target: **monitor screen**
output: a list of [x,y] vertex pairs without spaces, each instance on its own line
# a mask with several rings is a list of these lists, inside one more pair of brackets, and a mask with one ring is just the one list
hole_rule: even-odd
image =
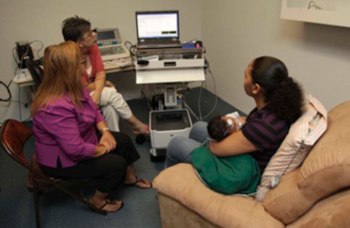
[[98,31],[97,36],[97,40],[107,40],[116,39],[115,34],[113,30],[109,30],[111,31]]
[[178,11],[164,11],[162,12],[136,12],[136,17],[137,29],[138,39],[169,38],[179,38],[179,20]]

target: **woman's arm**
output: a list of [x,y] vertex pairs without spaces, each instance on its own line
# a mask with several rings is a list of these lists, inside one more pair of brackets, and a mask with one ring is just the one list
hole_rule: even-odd
[[94,102],[98,105],[99,105],[100,99],[101,94],[104,87],[105,83],[106,76],[104,71],[101,71],[96,74],[95,82],[94,80],[95,91],[93,95],[91,96]]
[[239,116],[239,120],[241,121],[242,125],[243,126],[246,122],[247,117],[245,117]]
[[104,144],[98,144],[95,148],[95,150],[93,156],[94,158],[99,157],[105,154],[106,153],[107,153],[108,144],[107,146],[106,143]]
[[54,138],[63,151],[73,160],[78,161],[83,160],[88,158],[97,157],[102,155],[104,151],[104,146],[98,145],[97,146],[91,143],[86,143],[82,138],[79,129],[78,121],[75,113],[72,108],[64,107],[57,105],[54,107],[50,107],[46,109],[51,111],[46,111],[38,112],[35,117],[40,124],[41,122],[40,126],[44,132]]
[[95,83],[93,82],[89,83],[86,85],[86,89],[87,88],[89,92],[95,91]]
[[107,151],[105,152],[109,153],[112,150],[116,148],[117,143],[115,139],[109,130],[105,122],[106,121],[99,121],[96,126],[99,131],[101,132],[102,136],[99,143],[102,144],[107,144]]
[[248,153],[253,152],[258,150],[258,147],[257,147],[248,140],[243,134],[241,130],[232,134],[223,140],[219,142],[211,141],[210,144],[210,151],[215,155],[221,157],[225,157]]

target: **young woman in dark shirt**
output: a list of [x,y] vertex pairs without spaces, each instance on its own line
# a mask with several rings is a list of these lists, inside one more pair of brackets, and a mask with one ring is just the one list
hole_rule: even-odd
[[[218,157],[229,157],[237,155],[250,153],[254,157],[258,164],[262,173],[270,159],[279,147],[289,130],[290,125],[294,122],[301,116],[303,109],[303,95],[302,90],[298,84],[289,76],[288,71],[284,63],[278,59],[272,57],[264,56],[252,60],[244,72],[244,87],[246,94],[254,99],[256,106],[250,113],[247,118],[241,117],[241,121],[245,123],[242,129],[232,134],[219,142],[211,141],[209,147],[211,152]],[[189,137],[176,137],[170,142],[167,150],[166,167],[174,165],[180,162],[184,162],[191,163],[191,153],[193,149],[197,148],[209,138],[207,131],[207,123],[203,122],[197,122],[194,125]]]

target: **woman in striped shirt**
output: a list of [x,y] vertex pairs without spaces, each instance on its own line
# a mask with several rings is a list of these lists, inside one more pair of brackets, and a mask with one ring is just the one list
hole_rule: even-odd
[[[303,95],[301,87],[288,75],[288,71],[284,63],[278,59],[272,57],[264,56],[253,60],[244,71],[244,87],[246,94],[254,99],[256,106],[250,113],[246,119],[242,119],[244,123],[242,129],[232,134],[220,142],[210,141],[210,151],[215,155],[219,157],[228,157],[248,153],[252,155],[257,162],[262,173],[270,159],[279,147],[289,130],[290,125],[300,117],[303,111]],[[193,149],[197,148],[209,138],[207,130],[207,123],[203,122],[197,122],[194,125],[189,138],[183,137],[175,137],[169,144],[167,151],[167,156],[165,166],[168,167],[183,162],[191,163],[191,153]]]

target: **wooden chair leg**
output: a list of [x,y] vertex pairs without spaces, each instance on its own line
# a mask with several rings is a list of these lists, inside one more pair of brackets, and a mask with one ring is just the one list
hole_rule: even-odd
[[35,178],[34,176],[33,186],[34,202],[35,209],[36,223],[36,227],[39,228],[41,227],[40,222],[40,218],[39,201],[39,191],[37,181],[36,183]]
[[61,184],[55,183],[54,185],[59,189],[67,194],[78,201],[82,202],[84,204],[88,207],[95,211],[95,212],[99,213],[103,215],[107,215],[107,212],[101,209],[96,207],[96,206],[89,202],[85,199],[83,197],[81,193],[81,196],[78,196],[69,191],[60,185]]

